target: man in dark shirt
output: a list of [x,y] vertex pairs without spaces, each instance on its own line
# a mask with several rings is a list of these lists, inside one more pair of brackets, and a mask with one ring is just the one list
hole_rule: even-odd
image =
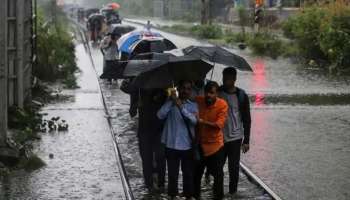
[[141,89],[132,93],[131,94],[131,102],[129,111],[132,118],[137,115],[137,111],[139,115],[138,124],[138,130],[137,135],[139,143],[139,149],[142,161],[143,173],[145,184],[150,192],[154,191],[153,184],[153,172],[155,171],[157,175],[157,184],[158,188],[162,189],[164,188],[165,176],[166,164],[163,146],[161,143],[161,135],[163,127],[163,121],[157,118],[157,112],[164,103],[166,99],[166,92],[162,89],[155,89],[147,90]]

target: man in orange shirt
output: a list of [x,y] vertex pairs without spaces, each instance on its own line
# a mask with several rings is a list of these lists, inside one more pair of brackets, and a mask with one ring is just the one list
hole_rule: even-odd
[[217,98],[219,86],[216,82],[209,81],[206,85],[204,89],[205,96],[200,96],[196,98],[199,110],[199,115],[197,120],[198,126],[198,137],[203,153],[204,158],[197,164],[194,175],[195,191],[194,198],[200,199],[201,180],[206,166],[210,174],[214,176],[213,195],[213,199],[217,200],[221,200],[224,194],[223,187],[223,176],[224,154],[223,148],[224,144],[224,138],[222,130],[226,121],[228,106],[224,99]]

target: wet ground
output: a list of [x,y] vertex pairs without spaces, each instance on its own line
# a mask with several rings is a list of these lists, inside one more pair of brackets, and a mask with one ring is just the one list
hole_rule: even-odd
[[[284,199],[292,200],[299,199],[330,199],[345,200],[350,199],[350,137],[349,133],[350,123],[350,84],[348,76],[333,76],[319,70],[296,65],[284,59],[275,60],[251,56],[250,51],[231,50],[236,53],[245,57],[254,69],[254,73],[239,71],[238,86],[245,88],[252,99],[252,142],[250,152],[242,156],[243,162],[278,194]],[[74,95],[73,101],[50,106],[43,109],[51,116],[59,116],[68,121],[70,128],[67,133],[45,133],[35,152],[47,162],[47,166],[37,171],[30,173],[18,172],[0,181],[0,199],[121,199],[123,193],[112,145],[99,94],[95,75],[91,68],[88,58],[82,44],[77,46],[79,65],[84,68],[79,81],[82,87],[69,93]],[[142,177],[135,133],[136,125],[135,119],[130,119],[127,112],[129,101],[126,95],[119,91],[116,85],[101,83],[102,88],[105,94],[116,134],[120,136],[118,142],[120,146],[132,187],[137,198],[148,197],[142,187]],[[239,190],[244,199],[266,199],[261,190],[248,182],[242,174]],[[202,45],[207,43],[186,37],[162,33],[180,47],[192,45]],[[101,72],[102,57],[97,49],[93,54],[97,69]],[[222,66],[216,66],[213,79],[220,82]],[[49,159],[49,153],[54,153],[54,159]],[[210,194],[207,186],[205,195]]]
[[[121,182],[109,127],[106,118],[101,100],[100,92],[97,79],[83,45],[76,45],[76,52],[78,65],[81,70],[78,80],[79,89],[63,92],[72,96],[69,101],[45,106],[42,111],[48,114],[47,118],[58,116],[67,121],[69,125],[69,131],[63,132],[50,132],[41,134],[42,138],[37,144],[34,150],[40,158],[46,162],[46,166],[36,171],[28,173],[23,171],[18,171],[5,178],[0,181],[0,200],[60,200],[58,199],[67,200],[73,199],[77,200],[108,199],[125,199],[123,187]],[[49,158],[49,154],[53,154],[53,159]]]
[[[243,156],[243,162],[280,196],[284,199],[291,200],[317,199],[328,200],[332,199],[343,200],[350,199],[350,131],[350,75],[330,75],[324,70],[297,65],[286,59],[272,59],[253,56],[249,50],[240,51],[237,47],[229,50],[246,58],[253,68],[255,72],[239,72],[237,84],[248,92],[252,101],[252,132],[251,151]],[[164,36],[168,38],[181,48],[191,45],[209,45],[205,42],[190,38],[162,32]],[[223,66],[217,65],[214,72],[213,80],[220,82]]]

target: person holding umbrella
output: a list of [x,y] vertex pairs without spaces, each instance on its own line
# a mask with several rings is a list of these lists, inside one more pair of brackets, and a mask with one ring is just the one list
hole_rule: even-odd
[[[144,175],[146,186],[151,189],[153,182],[151,177],[152,171],[152,162],[155,158],[160,164],[156,166],[163,166],[159,152],[157,147],[161,146],[158,134],[159,128],[162,128],[162,120],[158,119],[156,114],[163,104],[159,105],[159,98],[148,92],[158,90],[155,88],[168,88],[173,86],[183,80],[203,80],[206,76],[213,66],[205,61],[191,56],[176,56],[164,53],[151,53],[151,55],[141,57],[148,60],[128,60],[123,72],[123,77],[134,77],[125,88],[127,93],[131,93],[130,115],[135,116],[139,112],[139,124],[138,135]],[[179,155],[168,157],[169,161],[173,161],[178,162],[180,158],[185,161],[186,153],[183,152]],[[171,196],[176,194],[176,187],[169,186],[175,190],[169,188]],[[158,171],[158,176],[163,177],[165,170]],[[158,184],[164,185],[164,179],[160,178]],[[180,147],[171,145],[167,146],[176,150]],[[190,88],[188,96],[191,97],[192,92],[192,88]],[[187,91],[186,95],[182,95],[183,99],[187,99]],[[170,169],[176,175],[177,170]],[[172,180],[178,180],[170,175]],[[154,114],[155,109],[159,106],[156,113]],[[182,147],[182,150],[186,151],[186,147]],[[168,152],[168,156],[171,154],[174,152]],[[192,192],[187,192],[188,196]],[[157,102],[153,101],[158,98]],[[163,129],[160,129],[160,134]]]
[[227,120],[225,126],[223,130],[224,134],[224,142],[225,162],[228,157],[229,179],[229,191],[230,195],[236,194],[237,190],[239,176],[240,158],[240,152],[242,148],[243,153],[247,153],[249,149],[250,131],[251,125],[250,106],[249,99],[247,95],[244,90],[235,86],[235,84],[237,77],[237,70],[232,67],[228,67],[223,70],[223,84],[220,88],[219,96],[227,102],[229,109]]
[[[129,112],[131,117],[135,117],[139,113],[138,122],[138,127],[137,134],[139,146],[139,150],[142,162],[142,166],[144,181],[146,187],[149,193],[154,193],[157,189],[160,191],[164,190],[165,180],[166,163],[165,159],[163,146],[161,143],[161,135],[163,128],[163,120],[158,119],[157,112],[164,103],[166,99],[166,94],[164,89],[155,88],[149,89],[140,89],[129,91],[130,95],[130,105]],[[155,174],[157,178],[157,182],[154,181],[153,174]]]
[[195,135],[195,126],[197,122],[196,115],[198,115],[198,107],[196,102],[190,100],[192,89],[192,81],[184,80],[178,84],[179,92],[179,96],[177,97],[175,88],[171,91],[171,95],[166,102],[157,113],[159,119],[165,120],[165,124],[162,135],[162,143],[166,146],[165,154],[168,166],[168,194],[172,200],[178,195],[178,177],[180,164],[183,177],[183,193],[187,200],[193,196],[193,190],[194,186],[193,179],[193,168],[194,162],[192,154],[192,145]]
[[[113,67],[115,63],[115,62],[119,60],[119,53],[118,48],[117,41],[121,36],[120,34],[112,32],[113,33],[109,33],[103,40],[100,46],[103,56],[104,54],[103,73],[109,72],[107,71]],[[111,84],[112,80],[111,77],[110,79],[109,77],[108,80]]]

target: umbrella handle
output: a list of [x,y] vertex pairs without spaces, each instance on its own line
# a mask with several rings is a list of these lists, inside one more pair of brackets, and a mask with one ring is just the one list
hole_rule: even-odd
[[105,55],[105,54],[102,48],[100,48],[100,50],[103,56]]
[[215,64],[217,63],[214,62],[213,68],[211,72],[211,75],[210,80],[212,81],[214,71],[215,67]]
[[[210,80],[212,81],[214,71],[216,62],[214,62],[213,68],[211,74]],[[213,56],[212,57],[213,61],[216,56],[217,52],[215,51]]]

